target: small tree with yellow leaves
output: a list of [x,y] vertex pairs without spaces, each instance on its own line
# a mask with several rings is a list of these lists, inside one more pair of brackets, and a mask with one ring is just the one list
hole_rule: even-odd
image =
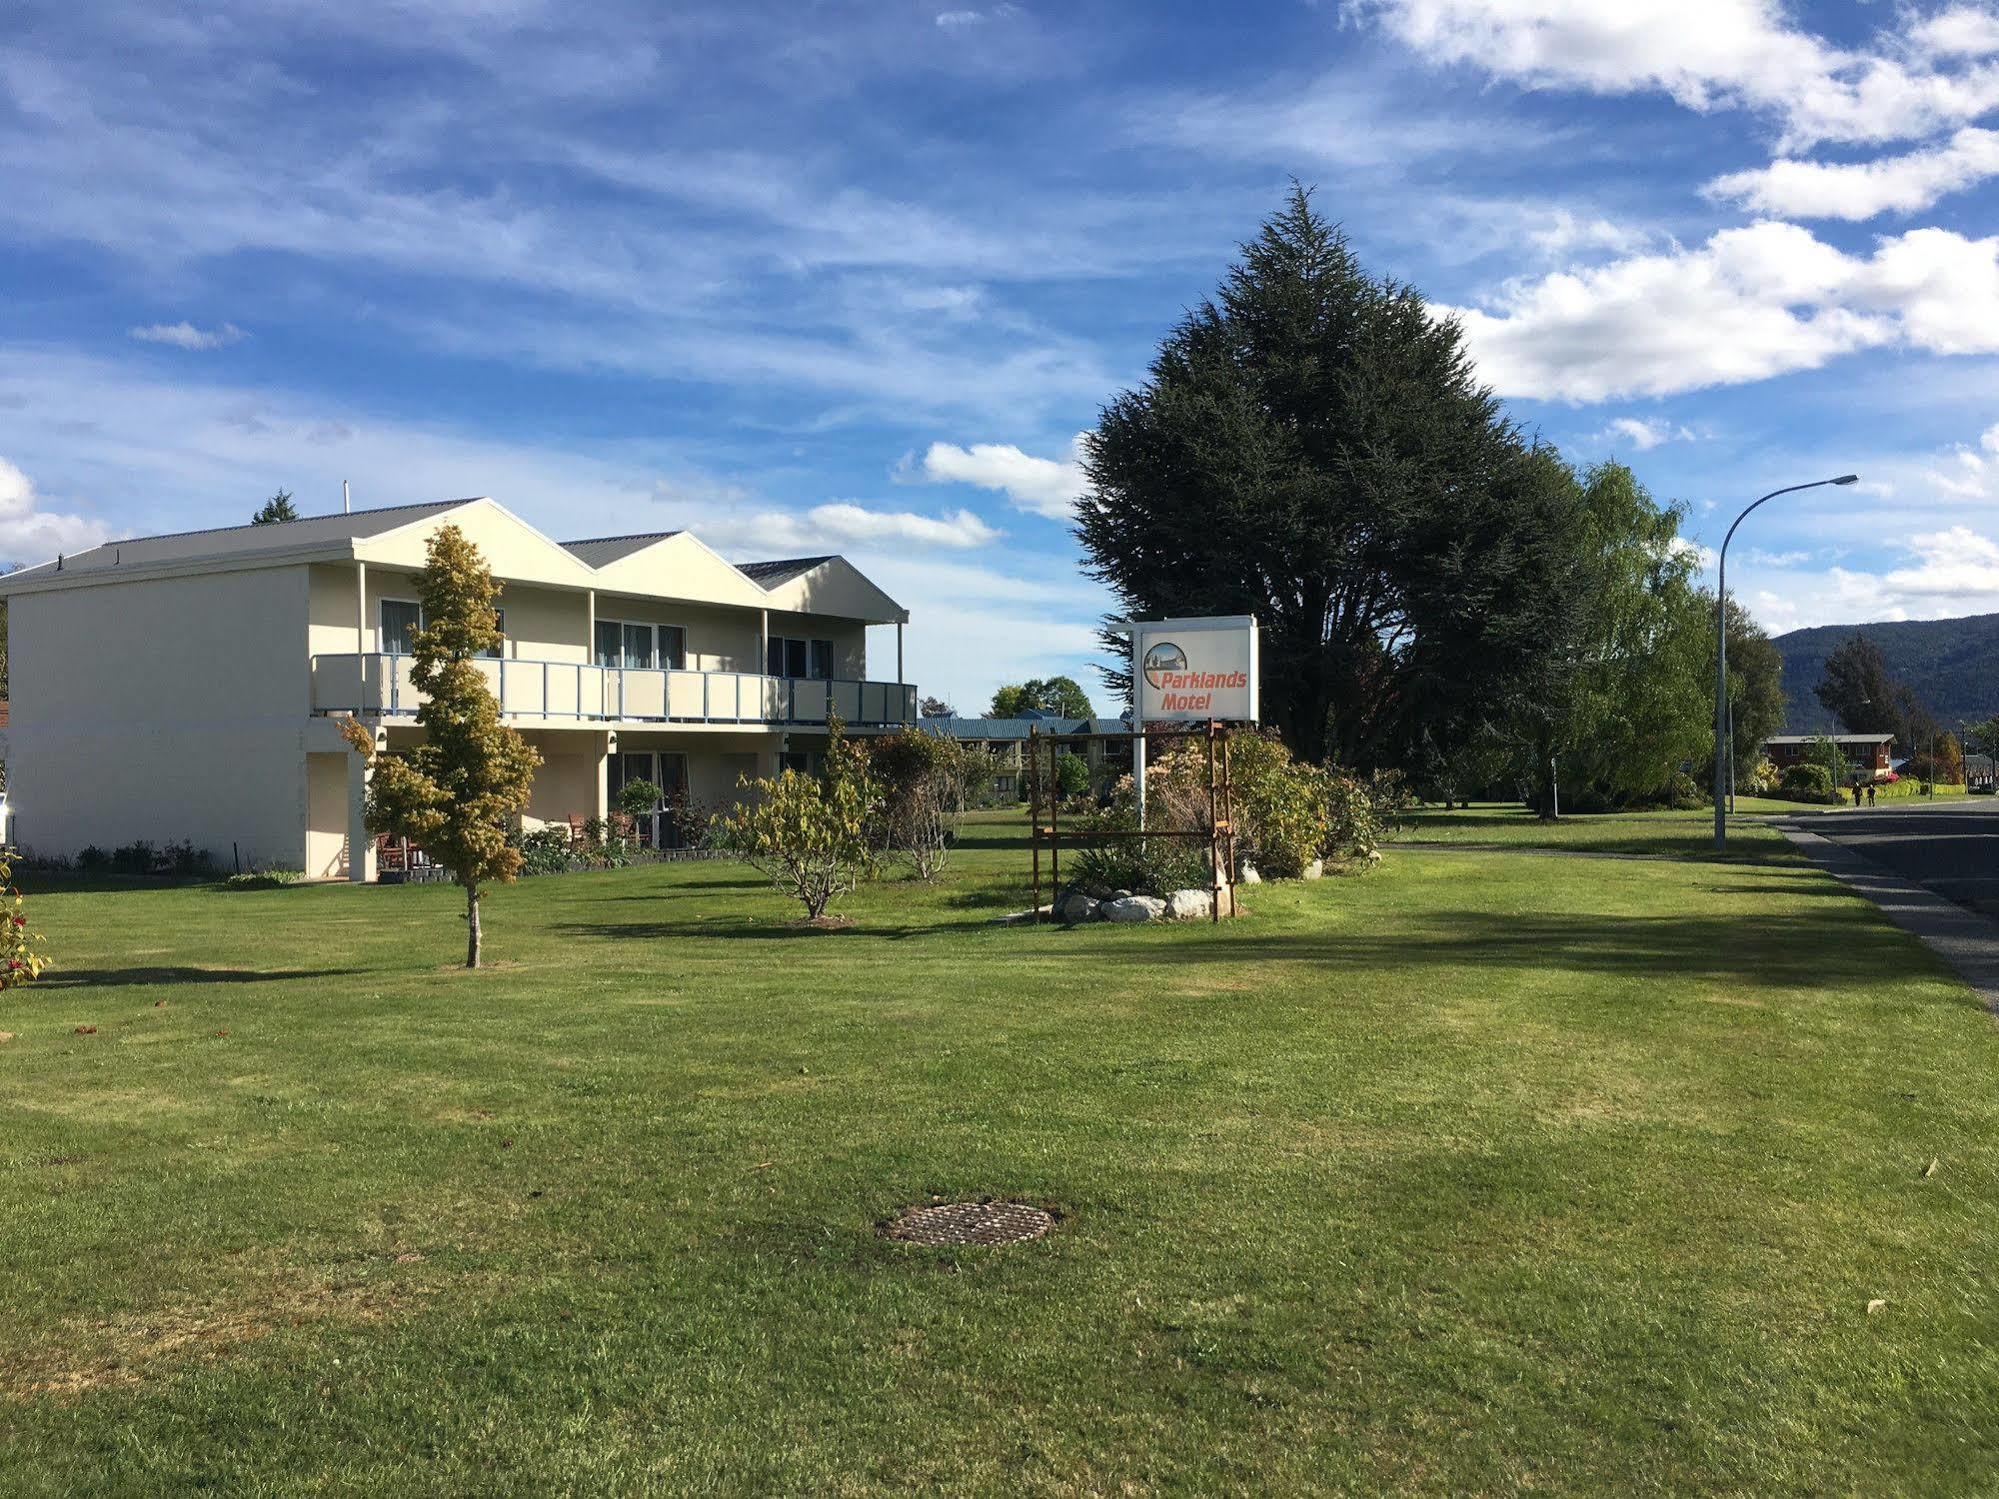
[[372,762],[373,774],[365,809],[367,827],[418,843],[466,890],[468,934],[466,967],[477,968],[481,960],[480,902],[488,882],[509,883],[521,872],[522,853],[508,844],[509,821],[526,808],[539,755],[518,732],[501,722],[499,706],[475,662],[481,654],[497,650],[501,642],[496,609],[499,589],[475,545],[455,526],[444,526],[428,541],[427,564],[416,578],[425,623],[414,639],[412,681],[425,698],[415,715],[426,742],[404,753],[377,755],[371,730],[351,720],[344,728],[350,744]]
[[41,948],[42,937],[30,931],[23,896],[14,884],[9,850],[0,847],[0,991],[24,986],[34,981],[49,966]]
[[775,779],[741,779],[746,802],[714,819],[714,841],[766,875],[778,889],[801,901],[808,920],[819,921],[834,897],[851,892],[861,876],[871,870],[877,849],[870,836],[881,793],[858,749],[845,740],[837,716],[830,720],[825,775],[817,777],[786,769]]

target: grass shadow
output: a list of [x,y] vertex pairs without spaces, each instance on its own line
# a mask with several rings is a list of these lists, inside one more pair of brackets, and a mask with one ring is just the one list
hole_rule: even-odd
[[[1363,932],[1231,935],[1206,955],[1237,964],[1379,965],[1419,974],[1428,967],[1552,970],[1617,977],[1684,976],[1734,980],[1751,987],[1836,987],[1906,980],[1914,969],[1943,966],[1871,910],[1827,910],[1778,916],[1514,915],[1469,911],[1438,917],[1380,938]],[[1121,956],[1125,962],[1171,964],[1185,962],[1177,948],[1134,948]],[[1963,1003],[1983,1006],[1967,987]]]
[[229,969],[174,965],[152,965],[126,968],[51,968],[35,985],[40,989],[155,985],[264,983],[354,976],[362,969],[272,970]]

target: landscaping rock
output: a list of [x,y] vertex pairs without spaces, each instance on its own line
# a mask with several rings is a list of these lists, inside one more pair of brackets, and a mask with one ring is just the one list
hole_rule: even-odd
[[1099,909],[1103,918],[1113,922],[1136,923],[1163,919],[1167,908],[1167,902],[1153,896],[1127,896],[1103,903]]
[[1263,878],[1257,869],[1252,865],[1244,864],[1241,869],[1239,883],[1252,885],[1263,883]]
[[1307,880],[1315,880],[1321,878],[1324,873],[1324,859],[1316,859],[1306,866],[1301,873],[1301,877]]
[[1065,923],[1074,924],[1096,920],[1099,915],[1100,901],[1081,890],[1071,890],[1064,893],[1055,903],[1054,914]]
[[1172,920],[1202,920],[1210,918],[1213,908],[1213,893],[1209,890],[1187,888],[1171,892],[1166,899],[1166,918]]

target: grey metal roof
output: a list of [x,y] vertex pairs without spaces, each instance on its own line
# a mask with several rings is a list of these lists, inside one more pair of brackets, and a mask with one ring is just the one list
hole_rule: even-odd
[[559,544],[566,550],[591,566],[598,567],[680,534],[678,530],[645,533],[564,541]]
[[1121,734],[1129,731],[1129,725],[1122,719],[1005,718],[1001,719],[952,716],[919,719],[916,728],[954,739],[1004,741],[1025,740],[1038,731],[1042,736],[1085,733],[1102,734]]
[[1874,744],[1892,740],[1894,736],[1889,733],[1867,734],[1838,733],[1822,735],[1779,735],[1766,738],[1764,744],[1806,744],[1822,739],[1830,739],[1837,743],[1865,743]]
[[[112,541],[62,558],[63,572],[151,565],[225,553],[273,550],[376,535],[410,523],[424,516],[471,504],[471,499],[453,499],[303,517],[295,521],[211,528]],[[33,575],[53,575],[58,569],[53,561],[5,575],[11,580]]]
[[737,570],[766,588],[789,581],[833,560],[833,554],[805,558],[759,561],[736,564]]

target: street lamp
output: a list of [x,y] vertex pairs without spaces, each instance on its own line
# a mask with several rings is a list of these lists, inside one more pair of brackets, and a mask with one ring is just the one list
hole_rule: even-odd
[[1736,530],[1748,515],[1767,501],[1784,494],[1827,485],[1846,486],[1857,482],[1857,475],[1849,474],[1834,478],[1786,487],[1766,494],[1743,510],[1729,528],[1718,557],[1717,618],[1717,697],[1715,713],[1714,836],[1716,848],[1725,847],[1727,805],[1725,793],[1725,768],[1732,760],[1731,717],[1727,698],[1725,569],[1727,548]]

